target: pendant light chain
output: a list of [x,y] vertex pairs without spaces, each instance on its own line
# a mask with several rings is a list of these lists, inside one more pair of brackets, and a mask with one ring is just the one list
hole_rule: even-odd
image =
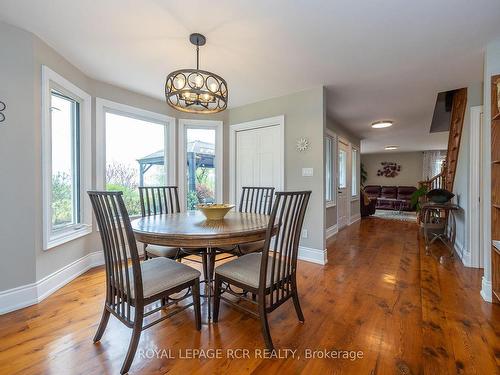
[[196,50],[196,69],[199,70],[199,46],[197,43]]

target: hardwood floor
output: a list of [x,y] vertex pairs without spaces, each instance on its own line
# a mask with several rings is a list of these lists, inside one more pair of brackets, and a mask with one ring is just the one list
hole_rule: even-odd
[[[482,270],[464,268],[458,259],[441,264],[435,258],[426,256],[414,223],[367,218],[340,232],[328,245],[329,264],[325,267],[299,261],[299,291],[306,322],[298,323],[291,300],[270,315],[271,330],[276,348],[297,350],[296,358],[278,359],[257,359],[254,350],[264,348],[259,321],[221,304],[220,323],[213,325],[204,324],[200,334],[195,330],[193,312],[188,310],[143,332],[130,374],[274,374],[430,374],[498,374],[500,366],[500,306],[485,303],[479,295]],[[104,269],[100,267],[84,274],[39,304],[0,317],[0,374],[118,374],[132,332],[112,317],[100,344],[93,345],[92,341],[101,313],[104,289]],[[325,350],[362,351],[362,359],[305,359],[306,349]],[[178,357],[188,355],[187,349],[210,349],[222,349],[222,359],[183,359]],[[250,358],[230,359],[228,349],[248,349]],[[175,359],[165,358],[168,348]],[[158,359],[154,355],[153,349],[157,349]],[[206,307],[203,311],[206,321]]]

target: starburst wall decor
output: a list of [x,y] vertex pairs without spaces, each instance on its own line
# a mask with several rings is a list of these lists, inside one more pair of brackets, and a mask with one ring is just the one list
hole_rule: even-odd
[[0,101],[0,122],[1,122],[5,121],[5,116],[3,112],[6,108],[6,106],[4,102]]

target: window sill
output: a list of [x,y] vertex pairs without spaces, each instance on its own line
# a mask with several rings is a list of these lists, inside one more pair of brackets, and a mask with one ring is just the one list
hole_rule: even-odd
[[92,225],[81,225],[83,226],[77,229],[72,229],[66,230],[58,235],[51,238],[46,245],[44,250],[48,250],[66,243],[68,242],[87,235],[92,233]]
[[353,202],[354,201],[358,201],[360,199],[359,195],[357,196],[351,197],[351,201]]
[[336,202],[334,201],[326,201],[325,203],[325,207],[327,208],[334,207],[336,206]]

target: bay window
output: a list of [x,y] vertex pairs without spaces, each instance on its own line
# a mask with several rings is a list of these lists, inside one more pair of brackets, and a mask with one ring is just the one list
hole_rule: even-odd
[[92,217],[90,203],[85,193],[91,186],[91,129],[91,99],[88,94],[47,67],[43,65],[42,70],[42,167],[43,189],[43,246],[45,250],[51,248],[87,234],[91,232]]
[[170,117],[102,99],[97,99],[97,125],[99,137],[98,146],[98,187],[101,189],[122,191],[124,201],[130,216],[138,216],[141,212],[138,186],[160,186],[175,184],[175,161],[175,121]]
[[202,203],[213,203],[222,202],[222,122],[218,121],[192,120],[180,120],[180,134],[179,141],[181,149],[179,155],[179,188],[181,193],[182,205],[185,209],[190,210],[196,209],[197,204]]

